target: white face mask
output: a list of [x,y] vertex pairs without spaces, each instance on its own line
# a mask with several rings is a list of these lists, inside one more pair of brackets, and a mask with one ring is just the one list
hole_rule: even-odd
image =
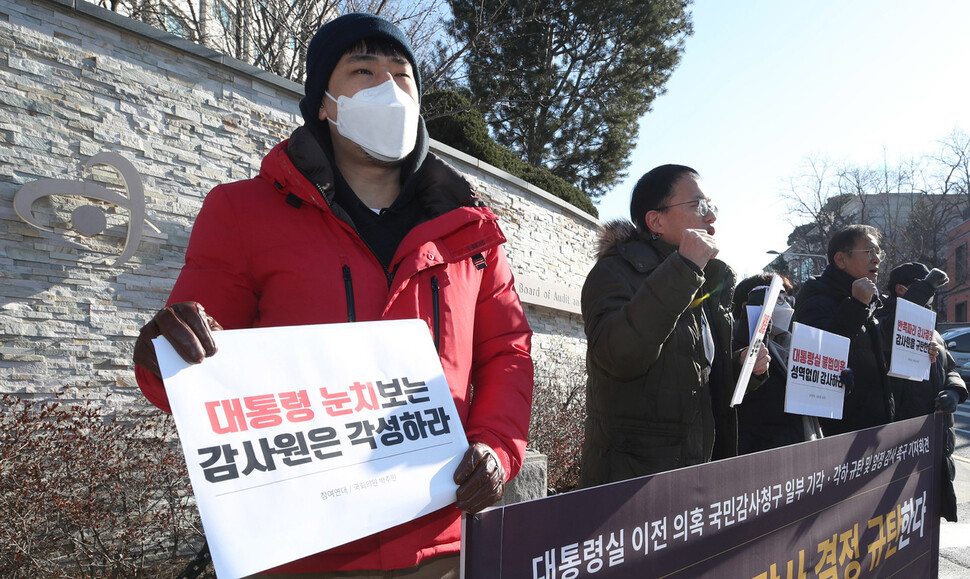
[[392,79],[380,85],[359,91],[351,97],[343,95],[335,99],[328,91],[325,95],[337,104],[337,121],[327,118],[342,136],[362,147],[368,154],[379,160],[390,162],[399,161],[407,156],[414,148],[416,142],[419,112],[419,106],[411,96],[400,88]]
[[772,312],[772,331],[774,335],[783,331],[789,331],[791,320],[793,316],[793,308],[786,302],[776,305]]
[[[772,311],[770,330],[772,337],[784,331],[790,331],[790,326],[794,311],[789,302],[785,301],[776,305]],[[762,306],[750,306],[746,306],[749,329],[749,340],[753,337],[755,326],[762,310]]]

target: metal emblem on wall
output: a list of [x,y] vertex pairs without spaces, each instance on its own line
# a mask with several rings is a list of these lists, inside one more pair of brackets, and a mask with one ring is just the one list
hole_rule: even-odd
[[[82,197],[110,203],[129,211],[129,220],[124,247],[112,265],[119,266],[126,262],[137,250],[145,223],[157,231],[146,219],[145,195],[140,176],[134,166],[118,152],[104,152],[91,157],[82,167],[82,176],[98,165],[113,167],[122,177],[126,196],[88,180],[79,181],[64,179],[42,179],[28,183],[18,190],[13,199],[13,207],[18,216],[27,223],[44,231],[55,231],[36,220],[32,210],[33,203],[40,198],[52,196]],[[72,227],[84,236],[93,237],[102,234],[107,226],[107,218],[103,209],[94,205],[82,205],[73,210],[71,221]]]

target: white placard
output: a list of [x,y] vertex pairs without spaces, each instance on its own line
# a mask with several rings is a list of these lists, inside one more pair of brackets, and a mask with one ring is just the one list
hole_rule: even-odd
[[889,375],[910,380],[921,381],[928,379],[930,371],[929,345],[932,341],[936,318],[936,312],[900,298],[897,302],[893,331]]
[[196,366],[185,363],[162,337],[154,342],[217,575],[221,578],[241,578],[357,539],[432,512],[455,501],[453,473],[468,447],[464,432],[426,324],[420,319],[221,331],[213,333],[219,352]]
[[759,306],[745,305],[748,328],[749,343],[754,336],[760,314],[763,308],[763,305]]
[[791,345],[789,353],[785,403],[784,412],[837,419],[842,419],[844,400],[844,389],[840,377],[847,364],[850,340],[842,336],[795,322],[793,326]]
[[761,312],[757,319],[756,325],[748,347],[747,351],[730,405],[733,407],[742,401],[760,349],[765,347],[763,343],[770,319],[783,285],[780,276],[773,274],[771,283],[765,296]]

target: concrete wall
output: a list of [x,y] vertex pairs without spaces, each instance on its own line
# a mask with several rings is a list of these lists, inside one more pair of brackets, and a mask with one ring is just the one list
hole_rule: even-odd
[[[35,0],[0,0],[0,391],[42,396],[65,384],[78,385],[125,402],[140,401],[129,360],[138,329],[162,306],[181,266],[192,223],[206,193],[217,183],[255,176],[262,156],[301,122],[297,104],[302,95],[301,86],[81,1]],[[592,260],[598,220],[523,182],[438,143],[432,148],[466,173],[501,219],[508,240],[507,251],[535,332],[535,356],[542,359],[544,346],[570,351],[581,370],[584,345],[577,297]],[[104,231],[86,235],[79,231],[96,225],[98,214],[105,217]],[[104,152],[112,165],[82,166]],[[13,201],[37,196],[19,215]]]

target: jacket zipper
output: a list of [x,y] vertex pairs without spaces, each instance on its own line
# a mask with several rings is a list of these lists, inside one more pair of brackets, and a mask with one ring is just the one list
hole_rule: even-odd
[[431,279],[432,305],[434,342],[436,350],[440,353],[440,324],[439,301],[439,284],[436,276],[432,276]]
[[[328,199],[325,193],[325,189],[318,184],[314,184],[331,211],[338,220],[348,225],[358,238],[370,252],[371,254],[381,267],[384,273],[388,283],[388,288],[390,288],[393,281],[393,277],[396,272],[396,266],[394,271],[390,270],[381,263],[373,249],[360,234],[355,224],[347,221],[337,216],[333,209],[333,204]],[[344,275],[346,281],[349,274],[346,265]]]
[[354,297],[353,292],[353,286],[351,272],[349,265],[345,265],[342,267],[347,306],[347,312],[348,322],[356,322]]

